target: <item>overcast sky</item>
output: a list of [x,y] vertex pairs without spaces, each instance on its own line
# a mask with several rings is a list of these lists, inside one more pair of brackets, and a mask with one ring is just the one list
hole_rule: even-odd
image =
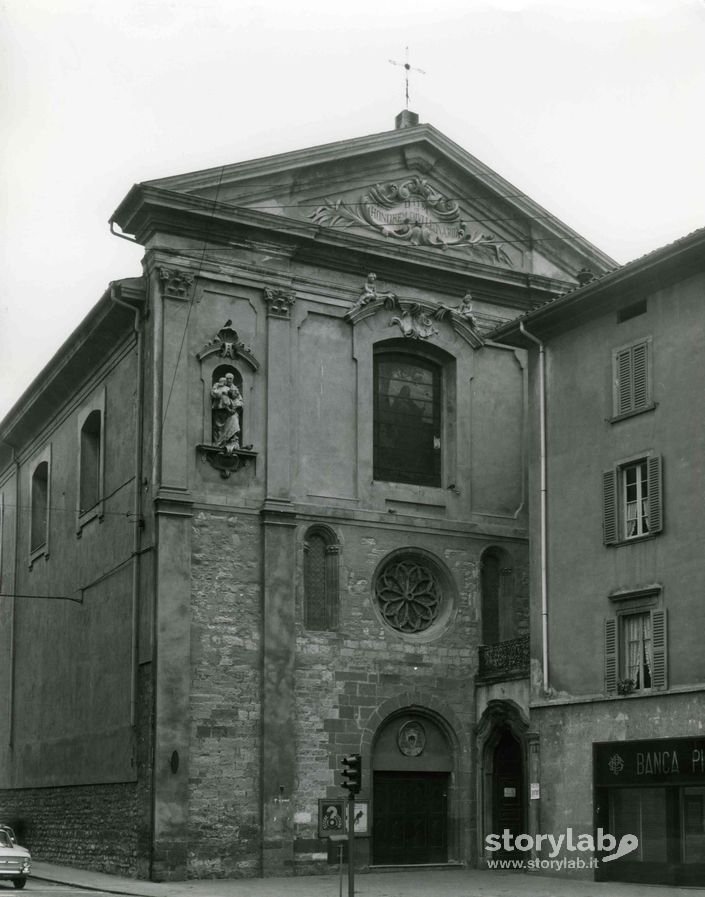
[[114,279],[140,274],[140,250],[109,234],[108,218],[134,182],[388,130],[404,104],[403,70],[389,64],[410,46],[410,63],[426,72],[412,75],[410,108],[622,264],[705,224],[705,0],[371,0],[37,0],[0,0],[0,124],[2,139],[2,248],[0,258],[0,417],[9,408]]

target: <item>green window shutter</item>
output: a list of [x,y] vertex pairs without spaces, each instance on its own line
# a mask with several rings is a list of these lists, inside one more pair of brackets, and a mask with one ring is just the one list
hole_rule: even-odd
[[604,621],[605,648],[604,652],[605,676],[605,693],[615,693],[617,689],[617,621],[613,619]]
[[618,543],[617,482],[616,470],[615,469],[603,472],[603,530],[604,544],[609,545]]
[[667,688],[667,627],[665,610],[651,611],[652,637],[652,688],[662,690]]
[[648,458],[648,477],[649,529],[649,533],[657,533],[662,531],[663,527],[663,507],[662,484],[662,465],[661,456],[657,455]]
[[615,413],[618,415],[626,413],[633,409],[632,386],[632,349],[626,349],[617,353],[616,360],[616,404]]
[[634,346],[632,352],[633,405],[634,410],[647,407],[649,401],[648,376],[648,343],[642,343]]

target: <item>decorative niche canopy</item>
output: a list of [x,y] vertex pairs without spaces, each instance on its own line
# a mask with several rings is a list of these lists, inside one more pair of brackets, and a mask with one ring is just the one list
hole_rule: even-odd
[[207,418],[205,429],[210,436],[211,442],[197,445],[203,461],[207,461],[225,480],[249,462],[254,463],[257,453],[252,450],[252,445],[242,445],[242,420],[244,412],[244,400],[241,392],[242,378],[236,368],[227,363],[242,361],[255,373],[260,365],[249,347],[240,340],[237,332],[232,326],[232,321],[228,320],[212,339],[202,349],[197,355],[203,369],[203,379],[208,384]]

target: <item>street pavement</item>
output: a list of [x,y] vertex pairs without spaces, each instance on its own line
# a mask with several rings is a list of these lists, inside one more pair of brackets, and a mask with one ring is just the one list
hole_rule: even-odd
[[[391,872],[375,872],[355,875],[355,897],[705,897],[705,888],[675,887],[659,885],[608,883],[544,876],[523,872],[493,871],[458,868],[438,870],[419,867]],[[32,862],[32,875],[27,886],[28,893],[42,888],[40,882],[51,882],[82,889],[86,897],[92,892],[125,895],[129,897],[340,897],[338,874],[281,878],[225,880],[191,880],[183,882],[153,883],[37,861]],[[342,897],[348,897],[347,878],[345,874],[342,885]],[[55,888],[56,897],[61,897],[64,888]],[[5,887],[0,887],[0,894],[4,895]],[[48,889],[41,894],[51,894]]]

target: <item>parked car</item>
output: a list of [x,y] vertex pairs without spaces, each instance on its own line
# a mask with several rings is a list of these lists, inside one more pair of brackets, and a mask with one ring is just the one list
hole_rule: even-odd
[[16,843],[12,829],[6,826],[0,826],[0,880],[11,880],[15,888],[20,889],[24,888],[30,871],[31,856],[28,850]]
[[0,824],[0,830],[5,831],[8,835],[14,846],[18,844],[17,839],[14,831],[9,825]]

